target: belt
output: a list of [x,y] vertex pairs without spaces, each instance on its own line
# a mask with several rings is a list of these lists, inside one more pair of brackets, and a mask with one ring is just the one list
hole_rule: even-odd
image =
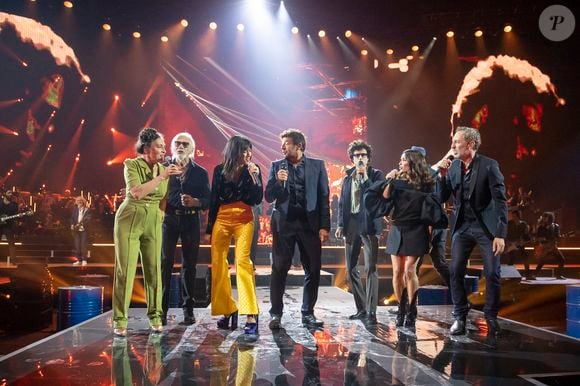
[[177,209],[170,212],[170,214],[181,215],[193,215],[197,214],[197,210],[195,209],[179,210]]

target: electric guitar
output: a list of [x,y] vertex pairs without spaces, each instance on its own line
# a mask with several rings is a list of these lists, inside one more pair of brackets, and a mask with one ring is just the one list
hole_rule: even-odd
[[13,219],[22,217],[26,216],[30,216],[34,214],[35,213],[31,210],[28,211],[19,213],[18,213],[14,215],[6,215],[0,216],[0,224],[3,224],[8,221]]

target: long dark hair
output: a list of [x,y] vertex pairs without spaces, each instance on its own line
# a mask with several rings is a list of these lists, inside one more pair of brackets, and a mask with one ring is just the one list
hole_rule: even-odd
[[222,173],[226,180],[231,182],[235,182],[239,179],[240,171],[239,173],[240,160],[242,157],[245,150],[252,149],[252,144],[248,138],[238,135],[233,135],[228,141],[223,151],[224,160],[223,163],[223,169]]
[[400,174],[400,178],[406,179],[415,189],[422,190],[431,189],[434,185],[434,181],[430,173],[425,157],[418,151],[408,149],[403,152],[403,155],[409,164],[409,172],[404,172]]

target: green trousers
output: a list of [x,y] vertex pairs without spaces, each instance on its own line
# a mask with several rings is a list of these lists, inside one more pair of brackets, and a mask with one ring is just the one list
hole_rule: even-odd
[[159,208],[159,202],[138,202],[131,200],[126,200],[120,205],[115,218],[114,231],[115,253],[115,267],[113,289],[113,322],[115,328],[127,327],[128,313],[131,300],[138,259],[140,254],[145,287],[145,296],[147,307],[147,315],[152,326],[161,324],[162,304],[162,287],[160,261],[161,251],[161,226],[163,218],[163,213]]

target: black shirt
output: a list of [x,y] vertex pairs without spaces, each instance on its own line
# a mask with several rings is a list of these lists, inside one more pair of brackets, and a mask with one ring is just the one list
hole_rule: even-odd
[[206,233],[211,234],[221,204],[227,204],[240,201],[250,206],[256,205],[262,202],[263,194],[263,187],[260,172],[259,179],[259,183],[255,184],[247,168],[244,166],[238,182],[227,181],[222,173],[224,164],[220,164],[215,167],[212,179],[211,195]]
[[[209,207],[210,199],[210,194],[209,179],[207,171],[201,166],[190,160],[186,170],[182,175],[174,175],[170,176],[168,186],[168,194],[166,210],[167,213],[172,213],[176,210],[197,209],[204,210]],[[201,208],[186,208],[181,203],[181,194],[187,194],[194,198],[200,199]],[[170,164],[176,163],[171,160]]]
[[289,163],[288,177],[289,195],[289,204],[287,220],[289,221],[298,220],[306,220],[306,211],[305,170],[304,157],[296,165]]
[[463,163],[461,164],[462,168],[462,213],[464,221],[473,222],[477,222],[477,218],[471,206],[469,193],[472,174],[472,168],[474,163],[474,159],[465,170]]

